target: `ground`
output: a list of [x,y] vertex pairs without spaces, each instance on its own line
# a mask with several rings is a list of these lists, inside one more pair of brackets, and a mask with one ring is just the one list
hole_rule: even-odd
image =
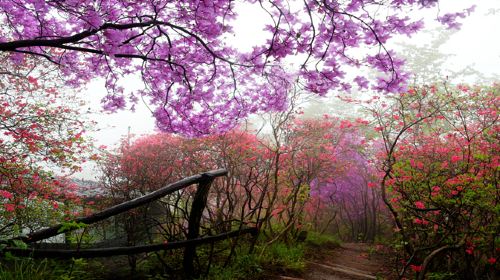
[[386,268],[385,263],[385,258],[380,249],[380,247],[364,243],[344,243],[341,247],[333,248],[325,247],[313,249],[307,254],[307,267],[305,273],[300,276],[281,275],[278,279],[289,280],[335,280],[380,279],[392,279],[389,272]]

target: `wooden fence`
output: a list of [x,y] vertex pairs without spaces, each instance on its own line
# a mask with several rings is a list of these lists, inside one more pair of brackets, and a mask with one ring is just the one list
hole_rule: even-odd
[[[188,278],[192,277],[194,273],[194,259],[196,255],[196,246],[235,237],[246,234],[257,235],[257,227],[248,227],[211,236],[200,237],[200,222],[207,203],[208,194],[212,183],[215,178],[227,175],[227,171],[224,169],[210,171],[185,178],[154,191],[138,198],[115,205],[111,207],[88,216],[75,219],[73,222],[89,225],[106,219],[152,202],[170,194],[194,184],[198,184],[197,190],[194,196],[188,221],[188,229],[186,240],[165,243],[136,246],[101,248],[77,249],[41,249],[32,247],[26,248],[10,247],[6,247],[1,251],[10,253],[13,255],[18,256],[38,258],[57,258],[61,259],[80,258],[92,258],[107,257],[121,255],[130,255],[165,250],[184,248],[183,264],[185,273]],[[74,230],[77,228],[65,227],[63,223],[54,226],[31,233],[25,236],[20,236],[7,241],[7,244],[11,244],[14,239],[20,240],[28,244],[34,243],[57,235]]]

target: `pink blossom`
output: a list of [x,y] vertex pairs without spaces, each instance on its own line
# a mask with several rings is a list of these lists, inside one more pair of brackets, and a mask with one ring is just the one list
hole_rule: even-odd
[[0,190],[0,196],[4,198],[9,199],[13,198],[13,197],[12,193],[9,192],[4,190]]
[[15,205],[13,204],[4,204],[4,206],[5,210],[9,212],[13,212],[15,209]]
[[451,157],[451,162],[454,163],[455,163],[461,160],[462,157],[457,155],[455,155]]
[[418,209],[425,209],[425,204],[421,201],[417,201],[416,200],[415,205]]
[[422,268],[424,268],[420,265],[410,265],[410,267],[414,272],[418,272],[422,271]]

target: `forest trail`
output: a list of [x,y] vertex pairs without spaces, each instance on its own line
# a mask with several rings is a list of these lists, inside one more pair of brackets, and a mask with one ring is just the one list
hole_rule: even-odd
[[[344,243],[341,247],[329,249],[319,248],[318,253],[309,255],[306,270],[302,278],[289,277],[281,275],[281,279],[288,280],[352,280],[377,279],[377,275],[387,275],[384,271],[384,258],[379,254],[369,254],[372,245],[364,243]],[[381,279],[388,279],[384,277]]]

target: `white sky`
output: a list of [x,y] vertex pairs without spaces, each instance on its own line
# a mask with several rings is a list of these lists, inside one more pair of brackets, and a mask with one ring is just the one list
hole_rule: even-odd
[[[476,3],[476,11],[465,19],[460,20],[463,24],[461,30],[453,34],[448,42],[435,52],[455,55],[447,61],[446,68],[455,70],[470,66],[481,73],[498,80],[500,76],[500,21],[500,0],[483,0],[479,1],[467,0],[440,0],[440,7],[441,13],[452,11],[460,11]],[[152,133],[155,131],[155,122],[146,106],[140,102],[136,107],[136,112],[124,111],[112,114],[99,113],[92,116],[97,123],[98,131],[92,133],[96,146],[103,145],[114,148],[121,138],[127,134],[129,127],[131,133],[136,135]],[[261,30],[264,22],[267,18],[257,5],[239,6],[238,12],[239,16],[235,24],[235,38],[227,38],[241,50],[249,50],[252,46],[262,42],[266,39],[265,34]],[[94,81],[88,85],[86,90],[82,93],[89,102],[89,106],[93,108],[99,108],[101,99],[106,93],[103,81]],[[432,21],[436,16],[436,11],[414,12],[411,17],[426,19],[426,30],[431,30],[439,25]],[[430,39],[429,35],[420,34],[414,36],[410,39],[406,37],[402,37],[396,41],[419,45],[423,45]],[[84,171],[74,175],[79,178],[95,179],[97,172],[92,164],[83,165]],[[127,82],[126,88],[129,90],[141,87],[140,79],[132,77]]]

